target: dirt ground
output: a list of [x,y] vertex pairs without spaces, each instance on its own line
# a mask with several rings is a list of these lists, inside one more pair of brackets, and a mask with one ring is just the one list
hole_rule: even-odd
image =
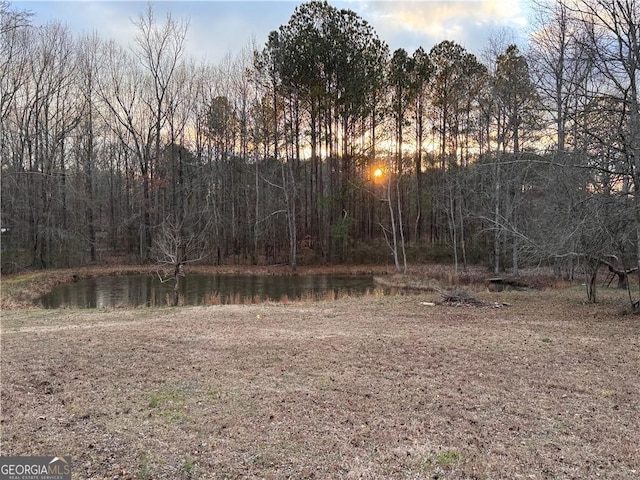
[[301,479],[640,479],[640,317],[623,314],[624,294],[615,290],[602,291],[599,305],[586,305],[582,288],[473,293],[487,305],[475,307],[442,305],[436,291],[397,296],[372,296],[316,302],[149,309],[77,310],[3,309],[1,331],[1,455],[72,455],[73,479]]

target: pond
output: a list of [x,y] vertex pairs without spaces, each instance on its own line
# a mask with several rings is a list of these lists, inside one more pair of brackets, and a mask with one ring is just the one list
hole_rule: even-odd
[[[258,303],[264,301],[282,301],[304,299],[333,298],[345,295],[360,295],[372,292],[377,288],[372,276],[328,275],[275,276],[257,275],[213,275],[194,274],[181,278],[180,305],[208,305],[238,303]],[[100,308],[154,306],[164,306],[172,304],[174,281],[163,283],[155,276],[151,275],[138,274],[97,277],[77,280],[77,282],[58,285],[50,292],[40,298],[39,304],[44,308]]]

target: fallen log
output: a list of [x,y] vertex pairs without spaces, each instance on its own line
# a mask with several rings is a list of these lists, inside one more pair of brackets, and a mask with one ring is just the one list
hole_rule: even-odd
[[[601,260],[602,263],[607,266],[610,273],[614,276],[618,276],[618,283],[617,288],[624,289],[628,288],[628,275],[638,270],[638,266],[628,269],[621,269],[617,268],[612,264],[604,260]],[[608,284],[610,284],[614,277],[612,277]]]

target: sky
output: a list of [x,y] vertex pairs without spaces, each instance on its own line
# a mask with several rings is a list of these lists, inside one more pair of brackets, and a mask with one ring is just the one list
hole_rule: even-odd
[[[348,0],[328,2],[334,7],[351,9],[371,24],[380,38],[388,44],[391,52],[402,47],[410,54],[421,45],[426,52],[443,40],[453,40],[481,58],[491,39],[501,37],[524,48],[526,34],[531,16],[527,6],[530,0],[434,0],[412,1]],[[216,64],[229,55],[233,56],[245,49],[252,49],[253,42],[260,48],[264,45],[270,32],[287,23],[297,6],[304,2],[289,0],[202,0],[198,1],[150,1],[157,19],[163,19],[169,11],[174,19],[186,19],[189,23],[186,48],[187,55],[198,61]],[[39,25],[59,20],[77,34],[97,32],[104,40],[114,40],[126,46],[131,44],[136,33],[132,21],[147,10],[147,1],[109,0],[84,0],[10,1],[12,7],[19,10],[29,10],[34,13],[33,23]]]

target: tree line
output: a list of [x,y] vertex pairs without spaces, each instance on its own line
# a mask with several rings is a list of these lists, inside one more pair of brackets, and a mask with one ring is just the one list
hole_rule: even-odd
[[297,6],[288,22],[272,32],[263,45],[252,44],[216,65],[198,63],[184,53],[188,22],[170,15],[158,19],[151,6],[133,21],[137,34],[134,43],[126,48],[96,34],[73,35],[62,22],[34,26],[31,14],[1,1],[0,118],[2,193],[2,272],[83,265],[111,259],[166,262],[178,267],[189,261],[266,264],[394,262],[399,272],[411,261],[446,260],[461,270],[469,263],[484,263],[498,273],[541,263],[555,265],[559,274],[572,276],[578,267],[592,273],[604,263],[624,273],[638,266],[640,240],[640,116],[638,100],[640,56],[639,12],[636,0],[561,0],[536,4],[536,24],[525,51],[496,36],[478,57],[449,39],[427,49],[393,51],[357,13],[316,0]]

